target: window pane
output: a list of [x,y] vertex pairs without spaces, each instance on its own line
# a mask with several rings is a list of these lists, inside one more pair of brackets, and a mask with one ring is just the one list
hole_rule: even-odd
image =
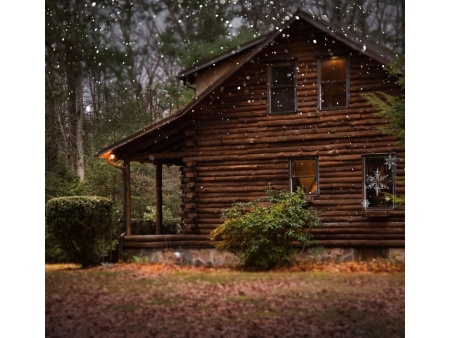
[[294,65],[278,66],[272,66],[272,81],[271,86],[294,86],[295,82],[295,65],[293,64]]
[[284,112],[295,112],[295,94],[293,86],[289,88],[278,88],[280,89],[273,88],[271,94],[271,113]]
[[369,203],[368,208],[377,207],[392,207],[393,203],[391,199],[383,193],[393,194],[394,190],[394,179],[395,161],[389,161],[389,155],[381,155],[377,156],[365,157],[365,171],[364,175],[365,181],[365,185],[366,199]]
[[317,178],[317,163],[316,159],[307,159],[303,160],[293,160],[291,163],[291,169],[292,191],[296,191],[297,187],[301,186],[307,194],[315,195],[318,193]]
[[321,63],[321,83],[325,82],[344,81],[346,80],[346,76],[347,62],[345,58],[341,58],[337,59],[323,59]]
[[339,83],[323,83],[321,86],[321,100],[322,98],[321,106],[322,108],[329,107],[333,107],[346,106],[346,82],[341,82]]
[[293,176],[292,181],[293,192],[296,192],[298,186],[302,187],[307,195],[309,194],[316,195],[317,193],[317,184],[316,179],[315,177],[311,178],[302,178],[294,177]]
[[317,167],[315,159],[307,159],[305,160],[296,160],[292,161],[293,165],[292,170],[292,176],[316,176]]

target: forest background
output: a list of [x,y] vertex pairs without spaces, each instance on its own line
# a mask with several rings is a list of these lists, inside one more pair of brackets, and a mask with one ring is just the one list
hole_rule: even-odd
[[[372,1],[350,0],[299,1],[277,0],[207,0],[112,0],[95,2],[82,0],[46,0],[45,7],[45,202],[54,197],[94,195],[110,198],[114,204],[113,220],[122,216],[122,173],[95,156],[98,150],[124,138],[176,112],[194,97],[194,91],[181,83],[176,77],[179,72],[271,31],[291,18],[297,9],[309,12],[357,34],[375,40],[401,54],[405,52],[405,0]],[[139,219],[152,214],[155,203],[155,168],[150,164],[141,164],[133,162],[131,166],[132,218]],[[166,213],[176,218],[179,212],[179,170],[175,167],[163,167],[163,201]]]

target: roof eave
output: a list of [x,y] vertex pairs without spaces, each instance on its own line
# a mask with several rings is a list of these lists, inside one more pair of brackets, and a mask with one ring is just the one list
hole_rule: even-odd
[[261,36],[242,45],[235,48],[203,62],[198,65],[182,71],[178,74],[178,78],[182,80],[187,77],[197,72],[226,59],[230,57],[235,55],[240,54],[248,50],[262,42],[270,33]]

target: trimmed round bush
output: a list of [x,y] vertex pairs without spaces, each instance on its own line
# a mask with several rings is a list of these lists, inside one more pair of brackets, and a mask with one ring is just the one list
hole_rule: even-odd
[[57,240],[60,247],[62,249],[83,267],[99,263],[101,259],[97,244],[101,238],[110,228],[112,223],[111,219],[112,201],[106,198],[91,196],[75,196],[73,197],[67,197],[55,198],[48,201],[46,205],[46,221],[47,231]]

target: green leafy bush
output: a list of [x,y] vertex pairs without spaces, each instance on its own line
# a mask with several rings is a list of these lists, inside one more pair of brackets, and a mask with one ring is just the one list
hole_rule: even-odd
[[95,197],[84,197],[76,196],[74,197],[68,197],[54,198],[48,201],[46,205],[46,223],[48,234],[54,238],[57,242],[59,247],[84,267],[99,263],[101,259],[98,248],[98,243],[102,235],[107,234],[111,226],[111,217],[112,201],[105,198]]
[[[229,209],[223,211],[223,218],[227,220],[209,235],[211,240],[220,241],[215,247],[221,251],[230,251],[236,253],[247,266],[253,266],[266,269],[279,265],[289,265],[294,249],[293,242],[303,243],[303,248],[320,242],[313,239],[310,229],[321,225],[321,221],[317,215],[318,211],[307,207],[304,193],[300,188],[295,192],[291,193],[285,190],[278,191],[269,189],[266,198],[254,200],[248,203],[236,203]],[[267,201],[267,205],[260,204]]]
[[70,263],[75,263],[74,259],[70,256],[63,250],[61,249],[57,240],[55,237],[48,233],[47,226],[45,228],[45,264]]

